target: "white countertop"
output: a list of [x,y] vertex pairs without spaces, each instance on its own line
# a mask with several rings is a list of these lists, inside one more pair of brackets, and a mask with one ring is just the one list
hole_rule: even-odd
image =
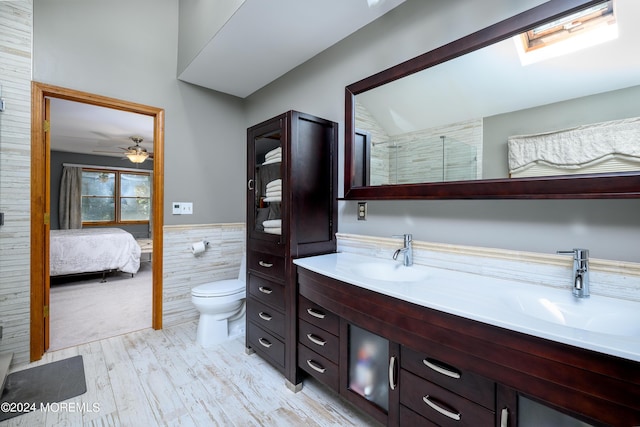
[[[570,290],[563,290],[521,282],[417,265],[410,267],[404,267],[400,264],[397,268],[423,269],[427,278],[413,282],[393,282],[368,278],[356,273],[354,267],[365,263],[388,264],[399,264],[392,261],[350,253],[334,253],[293,260],[295,264],[306,269],[349,284],[447,313],[515,331],[640,362],[640,333],[630,336],[590,331],[543,320],[523,313],[514,308],[513,295],[538,295],[542,298],[547,294],[564,292],[572,298]],[[603,301],[608,304],[613,302],[626,309],[630,309],[640,313],[640,303],[592,295],[591,297],[577,302],[585,307],[595,307]]]

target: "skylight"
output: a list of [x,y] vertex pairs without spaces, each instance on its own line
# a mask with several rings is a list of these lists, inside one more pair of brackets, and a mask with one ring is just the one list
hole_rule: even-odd
[[612,40],[618,38],[618,27],[614,13],[612,0],[610,0],[540,26],[514,37],[521,62],[524,65],[563,55]]

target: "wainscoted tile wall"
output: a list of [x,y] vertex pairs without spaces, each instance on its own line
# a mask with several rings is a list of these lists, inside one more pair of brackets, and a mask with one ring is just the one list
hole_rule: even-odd
[[[198,318],[198,313],[191,301],[191,289],[199,284],[219,280],[237,278],[242,257],[245,250],[245,223],[227,223],[223,224],[164,226],[163,231],[163,326],[170,326],[193,320]],[[210,243],[204,253],[195,256],[191,250],[192,243],[206,240]]]
[[5,100],[5,111],[0,113],[0,212],[4,212],[4,225],[0,226],[0,324],[3,328],[3,335],[0,344],[0,352],[14,352],[13,365],[27,363],[29,359],[30,303],[30,197],[31,125],[30,102],[32,25],[33,5],[30,1],[0,1],[0,96]]
[[[565,288],[570,292],[573,277],[571,256],[518,251],[413,241],[415,264],[460,271],[559,288]],[[590,290],[592,294],[631,300],[640,302],[640,263],[634,263],[591,258],[590,263]],[[402,247],[402,239],[386,238],[337,233],[338,251],[356,253],[391,260],[395,250]]]

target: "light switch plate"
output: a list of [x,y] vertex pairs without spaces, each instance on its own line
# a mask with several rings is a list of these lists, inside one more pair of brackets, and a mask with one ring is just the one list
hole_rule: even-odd
[[177,215],[183,214],[182,213],[181,202],[173,202],[172,205],[172,214]]
[[189,215],[193,214],[193,203],[191,202],[182,202],[181,205],[181,214],[185,215]]

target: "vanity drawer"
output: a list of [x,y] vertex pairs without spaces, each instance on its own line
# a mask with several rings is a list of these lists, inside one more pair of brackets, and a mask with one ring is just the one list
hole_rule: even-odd
[[280,281],[284,281],[285,261],[283,257],[266,253],[253,251],[247,251],[247,265],[250,270],[273,278]]
[[460,370],[437,359],[429,357],[426,353],[418,352],[402,345],[401,350],[401,367],[431,382],[439,385],[487,408],[492,409],[495,407],[495,383],[487,378],[465,371]]
[[326,358],[335,363],[339,363],[339,340],[337,336],[331,334],[326,331],[304,321],[300,320],[299,324],[298,339],[299,343],[304,345]]
[[494,425],[494,412],[417,376],[401,368],[400,373],[400,403],[442,427],[453,426],[489,426]]
[[300,320],[303,320],[324,330],[334,335],[339,336],[340,322],[338,316],[330,312],[305,298],[299,295],[298,310],[298,316]]
[[283,342],[270,333],[251,322],[247,322],[247,331],[248,341],[251,347],[262,356],[281,369],[284,369],[285,361],[285,346]]
[[298,366],[306,372],[335,391],[339,391],[339,372],[338,365],[321,356],[303,345],[298,345]]
[[269,305],[273,306],[283,311],[285,307],[284,287],[280,284],[251,274],[248,277],[248,286],[250,295]]
[[285,327],[284,314],[259,302],[253,298],[249,298],[247,301],[247,319],[261,326],[261,327],[282,337],[284,336]]

